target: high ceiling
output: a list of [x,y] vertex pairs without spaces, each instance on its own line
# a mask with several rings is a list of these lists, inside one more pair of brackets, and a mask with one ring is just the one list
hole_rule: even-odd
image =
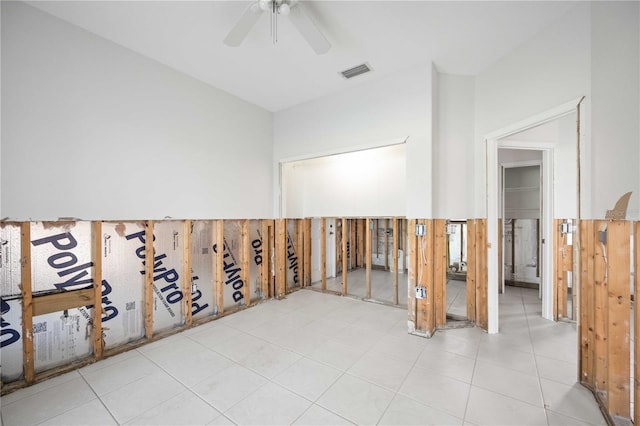
[[[273,45],[270,33],[270,20],[267,14],[262,15],[240,47],[228,47],[221,42],[252,1],[39,1],[27,3],[100,36],[271,111],[279,111],[416,65],[434,62],[440,72],[464,75],[476,75],[571,9],[576,2],[547,1],[303,1],[305,9],[332,45],[331,51],[317,56],[285,16],[278,18],[278,43]],[[365,62],[375,71],[346,81],[338,72]]]

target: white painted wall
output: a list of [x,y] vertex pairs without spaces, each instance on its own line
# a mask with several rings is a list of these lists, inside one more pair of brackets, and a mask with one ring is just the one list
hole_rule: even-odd
[[476,77],[475,106],[474,185],[469,196],[474,197],[474,212],[477,217],[486,217],[486,174],[485,170],[486,158],[484,136],[489,133],[535,115],[582,96],[590,94],[590,23],[591,11],[589,3],[579,3],[564,17],[493,65]]
[[179,218],[215,218],[270,217],[272,212],[272,114],[266,111],[19,2],[2,2],[2,209],[0,216],[18,220],[75,217],[86,219],[156,219],[168,216]]
[[627,218],[636,220],[640,218],[640,168],[637,161],[640,150],[640,123],[638,119],[640,108],[640,99],[638,95],[640,84],[640,58],[639,54],[640,34],[640,21],[639,16],[640,2],[592,2],[591,62],[592,124],[591,128],[592,154],[591,159],[593,200],[591,215],[595,218],[604,218],[607,209],[612,209],[620,196],[629,191],[635,192],[630,201]]
[[[413,68],[377,80],[355,85],[352,89],[338,93],[274,114],[274,161],[276,168],[280,161],[296,160],[384,145],[390,142],[396,143],[408,137],[406,144],[406,199],[403,210],[396,213],[410,217],[431,217],[431,166],[432,160],[431,135],[431,95],[432,69],[430,64]],[[347,200],[347,205],[336,206],[347,211],[356,207],[353,200]],[[278,201],[279,181],[274,179],[274,199]],[[363,211],[361,215],[375,215],[375,212]]]
[[470,188],[473,188],[474,152],[472,148],[474,137],[474,99],[475,81],[474,77],[438,74],[438,121],[437,137],[434,141],[434,165],[433,210],[435,218],[464,219],[472,217],[473,209],[472,200],[469,196]]
[[386,217],[404,215],[406,200],[406,153],[405,144],[390,146],[287,163],[283,163],[283,188],[286,192],[283,216],[287,217],[376,216]]

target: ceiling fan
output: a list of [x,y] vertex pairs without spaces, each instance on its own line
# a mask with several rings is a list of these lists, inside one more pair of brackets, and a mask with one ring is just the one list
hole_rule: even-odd
[[277,42],[277,20],[279,15],[288,16],[292,23],[311,47],[318,54],[323,54],[329,51],[331,46],[327,39],[320,31],[305,11],[302,2],[295,0],[258,0],[251,4],[225,38],[224,43],[229,46],[236,47],[241,44],[262,14],[266,12],[270,13],[271,17],[271,32],[274,43]]

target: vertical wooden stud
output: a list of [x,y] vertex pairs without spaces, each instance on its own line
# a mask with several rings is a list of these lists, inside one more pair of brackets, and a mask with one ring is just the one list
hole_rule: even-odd
[[[384,221],[384,231],[385,229],[384,236],[384,260],[385,270],[389,270],[389,255],[388,251],[389,225],[389,219],[385,218]],[[394,232],[393,237],[396,238],[396,235]],[[394,220],[396,220],[395,217]],[[395,228],[394,231],[395,232]]]
[[261,254],[260,277],[262,297],[266,299],[269,298],[269,282],[270,268],[269,237],[269,228],[267,220],[260,220]]
[[607,407],[610,414],[624,418],[630,418],[630,347],[629,343],[630,333],[630,314],[631,310],[630,301],[630,225],[628,221],[620,220],[609,221],[607,228],[607,256],[608,260],[607,271],[608,302],[607,329]]
[[280,299],[284,297],[286,293],[287,280],[286,271],[287,238],[287,219],[275,219],[275,275],[276,297]]
[[216,228],[216,232],[215,243],[216,245],[215,262],[216,277],[215,282],[215,291],[218,316],[224,313],[224,254],[225,250],[224,233],[224,220],[217,220],[215,224]]
[[321,230],[320,234],[321,242],[320,240],[321,246],[321,288],[323,291],[326,290],[327,286],[326,259],[327,261],[327,247],[326,240],[327,236],[326,231],[326,218],[322,217],[321,219]]
[[469,219],[467,222],[467,282],[466,289],[467,317],[469,321],[476,322],[476,249],[476,219]]
[[154,283],[154,278],[153,274],[154,266],[154,247],[153,243],[154,239],[154,224],[153,220],[149,220],[146,222],[145,233],[145,271],[144,294],[144,299],[145,307],[144,311],[145,325],[145,335],[147,339],[151,339],[153,336],[153,318],[154,314],[153,310],[154,304],[154,293],[153,289]]
[[371,235],[371,231],[370,227],[372,222],[370,218],[366,218],[364,227],[365,239],[365,248],[366,262],[365,260],[366,268],[366,285],[367,299],[371,299],[371,268],[372,258]]
[[102,235],[102,221],[96,221],[92,223],[93,231],[93,260],[94,264],[93,273],[94,302],[93,309],[92,330],[94,357],[97,359],[101,359],[103,355],[102,322],[102,262],[103,258]]
[[586,384],[591,387],[595,387],[593,371],[594,367],[595,329],[594,325],[595,321],[594,288],[594,261],[595,241],[594,222],[591,220],[582,220],[579,222],[580,252],[580,312],[579,331],[581,348],[580,365],[580,382]]
[[[407,250],[408,266],[408,312],[409,332],[417,330],[417,304],[415,291],[417,283],[417,273],[418,267],[417,263],[418,259],[417,250],[417,238],[414,233],[408,233],[408,246]],[[408,219],[408,229],[414,230],[417,222],[415,219]]]
[[634,410],[633,417],[635,426],[640,423],[640,344],[639,340],[640,334],[640,311],[637,306],[638,298],[640,294],[640,222],[635,222],[634,225],[634,308],[634,392]]
[[560,301],[562,297],[560,288],[562,279],[560,271],[561,259],[559,245],[560,237],[559,239],[560,220],[554,218],[553,223],[553,266],[552,266],[554,274],[553,285],[553,289],[555,297],[553,299],[553,312],[554,320],[557,321],[560,316],[561,305]]
[[595,344],[594,349],[594,381],[595,389],[606,393],[607,385],[606,381],[607,377],[607,349],[606,318],[608,297],[607,297],[606,266],[604,255],[606,248],[602,242],[598,239],[599,232],[605,229],[606,221],[594,221],[594,241],[595,239],[594,250],[594,329]]
[[183,225],[183,269],[182,274],[183,278],[182,283],[183,298],[182,301],[182,309],[185,321],[185,325],[188,326],[192,324],[192,278],[191,255],[191,244],[192,220],[184,220]]
[[358,219],[348,219],[349,227],[349,241],[348,254],[349,252],[348,261],[349,269],[355,269],[357,265],[357,237],[356,232]]
[[[399,250],[398,245],[399,241],[398,226],[398,218],[394,216],[393,221],[393,229],[392,233],[393,241],[393,302],[396,306],[399,303],[398,296],[399,270],[398,272],[398,252]],[[387,235],[387,229],[385,229],[385,235]],[[385,247],[388,245],[385,241]],[[385,259],[387,256],[385,253]]]
[[434,263],[434,270],[433,281],[434,285],[435,321],[435,326],[437,327],[446,325],[446,313],[447,307],[446,290],[447,278],[446,274],[447,258],[447,235],[446,231],[447,221],[443,219],[435,219],[433,227],[434,229]]
[[368,228],[365,229],[368,223],[367,219],[357,219],[357,248],[358,246],[357,254],[358,252],[357,261],[357,266],[360,267],[365,266],[366,250],[366,235],[371,233]]
[[487,246],[486,223],[486,219],[478,219],[476,227],[477,236],[476,239],[476,300],[476,321],[479,327],[485,330],[488,330],[488,294],[487,287],[488,283],[487,278]]
[[245,219],[241,221],[241,254],[240,258],[241,264],[241,275],[243,283],[243,298],[245,306],[251,306],[251,288],[250,265],[251,248],[250,233],[250,221]]
[[21,283],[22,305],[22,325],[23,347],[23,365],[25,380],[28,384],[33,383],[35,376],[33,330],[33,322],[32,313],[33,309],[32,290],[31,257],[31,226],[30,222],[23,222],[21,225]]
[[304,242],[303,259],[303,286],[311,286],[311,260],[312,252],[311,237],[312,219],[308,218],[304,220]]
[[275,276],[276,272],[275,259],[275,220],[270,220],[268,228],[269,230],[268,237],[269,243],[268,247],[269,251],[268,266],[269,264],[269,291],[270,297],[276,297],[276,291]]
[[349,232],[347,226],[348,222],[346,218],[342,218],[342,273],[342,294],[344,297],[347,293],[347,284],[348,262],[348,248]]

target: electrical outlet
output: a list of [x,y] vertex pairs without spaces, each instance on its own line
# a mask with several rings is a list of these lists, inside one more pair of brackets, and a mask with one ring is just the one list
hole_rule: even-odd
[[416,236],[422,236],[426,235],[426,225],[422,224],[416,224],[416,227],[415,232]]
[[427,293],[426,288],[422,286],[419,286],[415,288],[416,294],[416,299],[426,299],[427,295]]

